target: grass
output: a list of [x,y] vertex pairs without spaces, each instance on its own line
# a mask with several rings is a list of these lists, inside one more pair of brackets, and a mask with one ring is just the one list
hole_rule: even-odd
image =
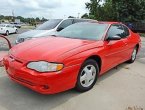
[[20,28],[25,29],[35,29],[35,26],[23,26]]

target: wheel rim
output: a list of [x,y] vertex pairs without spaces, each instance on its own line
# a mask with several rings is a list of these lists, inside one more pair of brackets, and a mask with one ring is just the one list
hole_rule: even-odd
[[93,84],[96,77],[96,70],[95,66],[91,65],[87,65],[86,68],[85,66],[81,73],[80,80],[81,85],[84,87],[88,87],[92,85]]
[[137,50],[135,48],[132,54],[132,60],[134,61],[136,58]]

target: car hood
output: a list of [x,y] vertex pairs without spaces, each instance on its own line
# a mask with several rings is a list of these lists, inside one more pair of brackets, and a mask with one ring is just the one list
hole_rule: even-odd
[[23,43],[19,44],[15,46],[10,50],[10,54],[15,57],[22,60],[29,61],[36,61],[40,60],[53,61],[51,62],[57,61],[57,58],[63,54],[79,47],[90,44],[90,43],[94,43],[96,41],[86,40],[74,39],[59,37],[48,37],[46,38],[40,38],[33,40],[27,41]]
[[31,38],[31,37],[35,38],[45,36],[52,35],[54,31],[53,29],[51,30],[31,30],[23,33],[18,36],[18,38]]

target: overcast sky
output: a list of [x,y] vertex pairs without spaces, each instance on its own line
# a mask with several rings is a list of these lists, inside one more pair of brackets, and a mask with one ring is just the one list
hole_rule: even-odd
[[77,17],[79,12],[80,14],[80,16],[85,13],[89,11],[85,9],[85,3],[90,1],[88,0],[0,0],[0,15],[12,15],[12,10],[14,10],[15,17],[16,16],[20,16],[18,15],[25,17],[40,17],[40,18],[44,17],[49,19],[50,18],[62,18],[70,16],[74,16]]

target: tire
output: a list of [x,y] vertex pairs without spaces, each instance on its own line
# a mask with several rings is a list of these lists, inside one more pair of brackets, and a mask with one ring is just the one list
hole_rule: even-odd
[[[94,60],[93,59],[89,59],[85,61],[82,66],[79,73],[77,78],[76,87],[75,87],[78,92],[85,92],[91,89],[92,89],[96,82],[98,77],[99,71],[98,63]],[[92,68],[92,72],[91,70]]]
[[133,50],[130,60],[127,61],[127,63],[134,63],[134,62],[136,59],[137,54],[138,50],[138,48],[136,46]]
[[9,35],[9,31],[7,29],[6,33],[7,37]]
[[18,30],[16,28],[15,34],[19,33],[18,32]]

